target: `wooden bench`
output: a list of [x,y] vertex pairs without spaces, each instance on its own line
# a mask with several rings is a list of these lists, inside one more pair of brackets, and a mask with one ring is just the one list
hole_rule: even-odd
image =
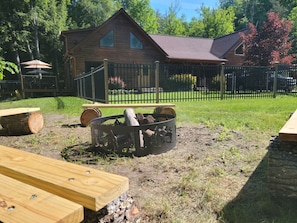
[[[24,187],[16,185],[18,181],[31,186],[45,191],[51,194],[49,197],[55,201],[48,201],[56,207],[57,211],[65,211],[69,208],[74,211],[69,218],[81,215],[77,212],[80,206],[71,206],[65,205],[65,201],[61,202],[61,197],[96,212],[117,198],[128,190],[129,184],[128,178],[121,176],[63,161],[53,159],[24,151],[0,145],[0,174],[18,180],[14,183],[11,179],[9,184],[15,184],[18,189],[19,193],[22,193]],[[15,206],[27,207],[32,213],[29,215],[39,214],[31,209],[27,204],[27,200],[21,200]],[[55,212],[50,209],[46,210],[50,219]],[[5,197],[14,197],[13,190],[9,193],[5,192]],[[30,193],[39,194],[33,190],[35,189],[29,188]],[[2,190],[1,188],[0,197],[0,211],[1,207]],[[43,214],[40,214],[40,219],[43,218]],[[42,220],[40,222],[46,222]]]
[[40,108],[13,108],[11,109],[6,109],[0,110],[0,126],[1,124],[4,129],[6,129],[9,134],[24,134],[37,133],[42,129],[44,124],[44,120],[42,114],[38,111],[40,111]]
[[281,129],[279,132],[279,139],[282,141],[286,141],[297,142],[297,109],[291,116],[289,119]]
[[7,176],[0,174],[0,183],[1,187],[0,194],[0,222],[9,223],[19,222],[26,223],[38,222],[47,223],[61,222],[68,223],[78,223],[82,221],[84,217],[84,213],[83,206],[47,192],[43,190],[21,182]]
[[94,104],[83,104],[82,106],[84,110],[82,114],[81,115],[80,119],[82,126],[88,126],[91,120],[102,116],[101,108],[170,108],[175,107],[175,104],[169,103],[149,103],[129,104],[106,104],[96,103]]

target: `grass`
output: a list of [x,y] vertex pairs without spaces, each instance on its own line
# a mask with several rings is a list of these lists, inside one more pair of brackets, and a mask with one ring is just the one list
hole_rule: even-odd
[[[295,111],[297,107],[297,98],[290,96],[279,96],[275,98],[241,99],[227,100],[197,101],[185,102],[176,102],[177,121],[177,125],[188,125],[200,123],[203,123],[210,127],[216,128],[216,126],[221,126],[227,129],[247,129],[261,131],[276,134],[284,123],[288,118],[290,113]],[[47,98],[39,98],[5,102],[0,102],[0,109],[3,109],[19,107],[40,107],[42,112],[47,113],[60,113],[74,116],[75,115],[80,115],[82,111],[81,105],[84,103],[92,103],[86,100],[74,97],[51,97]],[[111,115],[121,114],[124,109],[104,108],[102,111],[104,116]],[[139,109],[142,112],[152,112],[151,110]]]
[[[296,201],[281,199],[276,200],[270,196],[265,181],[267,161],[265,144],[267,146],[270,135],[276,135],[289,117],[290,113],[297,109],[297,98],[290,96],[278,96],[277,98],[241,99],[204,101],[176,102],[177,127],[190,126],[195,127],[199,124],[203,124],[218,132],[212,139],[212,144],[207,149],[194,153],[191,147],[177,156],[178,149],[172,153],[136,158],[116,158],[112,161],[101,159],[98,163],[99,168],[109,171],[121,171],[145,173],[147,177],[139,182],[134,177],[130,182],[136,184],[135,188],[140,187],[148,190],[139,192],[147,195],[141,204],[142,210],[148,218],[146,222],[177,223],[198,222],[211,222],[240,223],[261,222],[266,223],[270,222],[281,223],[296,222],[297,215],[295,211]],[[89,101],[73,97],[57,97],[52,98],[28,99],[17,101],[0,102],[0,109],[20,107],[40,107],[43,113],[64,114],[71,116],[80,116],[82,109],[81,105]],[[253,141],[253,145],[244,149],[236,144],[236,133],[244,133],[238,141]],[[104,108],[102,112],[103,116],[121,114],[124,109],[112,109]],[[38,144],[40,140],[32,135],[26,143],[33,145]],[[166,176],[166,180],[158,185],[159,176]],[[139,109],[140,112],[151,112],[151,110]],[[69,144],[75,144],[68,137]],[[155,176],[150,176],[150,171],[155,173]],[[185,141],[183,146],[187,147],[187,141]],[[220,149],[218,145],[226,145]]]

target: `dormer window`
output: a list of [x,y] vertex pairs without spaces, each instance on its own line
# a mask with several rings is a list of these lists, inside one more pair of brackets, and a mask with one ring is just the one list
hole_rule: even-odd
[[114,33],[115,32],[111,31],[109,32],[104,36],[100,39],[100,46],[107,47],[114,47]]
[[143,45],[141,41],[131,32],[130,33],[130,48],[137,49],[143,49]]
[[244,56],[243,45],[243,43],[241,43],[235,50],[235,55],[242,56]]

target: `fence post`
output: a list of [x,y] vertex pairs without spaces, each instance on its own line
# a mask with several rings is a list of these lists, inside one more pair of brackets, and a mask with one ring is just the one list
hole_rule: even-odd
[[224,70],[225,64],[223,61],[221,64],[220,82],[220,99],[223,100],[224,98],[224,89],[225,91],[224,82],[225,84],[224,79]]
[[277,85],[278,73],[278,62],[275,62],[274,66],[275,64],[275,68],[274,78],[273,87],[273,98],[276,98],[277,89]]
[[109,103],[108,96],[109,96],[108,93],[108,59],[104,59],[104,79],[105,95],[105,103],[109,104],[107,103]]
[[155,66],[156,64],[155,71],[155,80],[156,96],[156,103],[159,103],[159,61],[155,61]]
[[92,95],[92,99],[94,105],[95,102],[95,87],[94,72],[94,67],[91,67],[91,81]]

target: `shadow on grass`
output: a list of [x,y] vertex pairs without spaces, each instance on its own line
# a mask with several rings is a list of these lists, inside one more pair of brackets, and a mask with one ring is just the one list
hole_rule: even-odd
[[269,192],[267,179],[268,161],[269,151],[262,160],[247,182],[237,196],[237,197],[230,202],[221,210],[220,217],[220,222],[229,223],[272,223],[270,222],[279,223],[290,223],[297,222],[297,211],[296,213],[297,202],[296,200],[282,197],[275,197],[271,196]]
[[63,101],[58,97],[55,97],[55,99],[57,102],[57,109],[59,110],[60,109],[64,109],[65,106]]

